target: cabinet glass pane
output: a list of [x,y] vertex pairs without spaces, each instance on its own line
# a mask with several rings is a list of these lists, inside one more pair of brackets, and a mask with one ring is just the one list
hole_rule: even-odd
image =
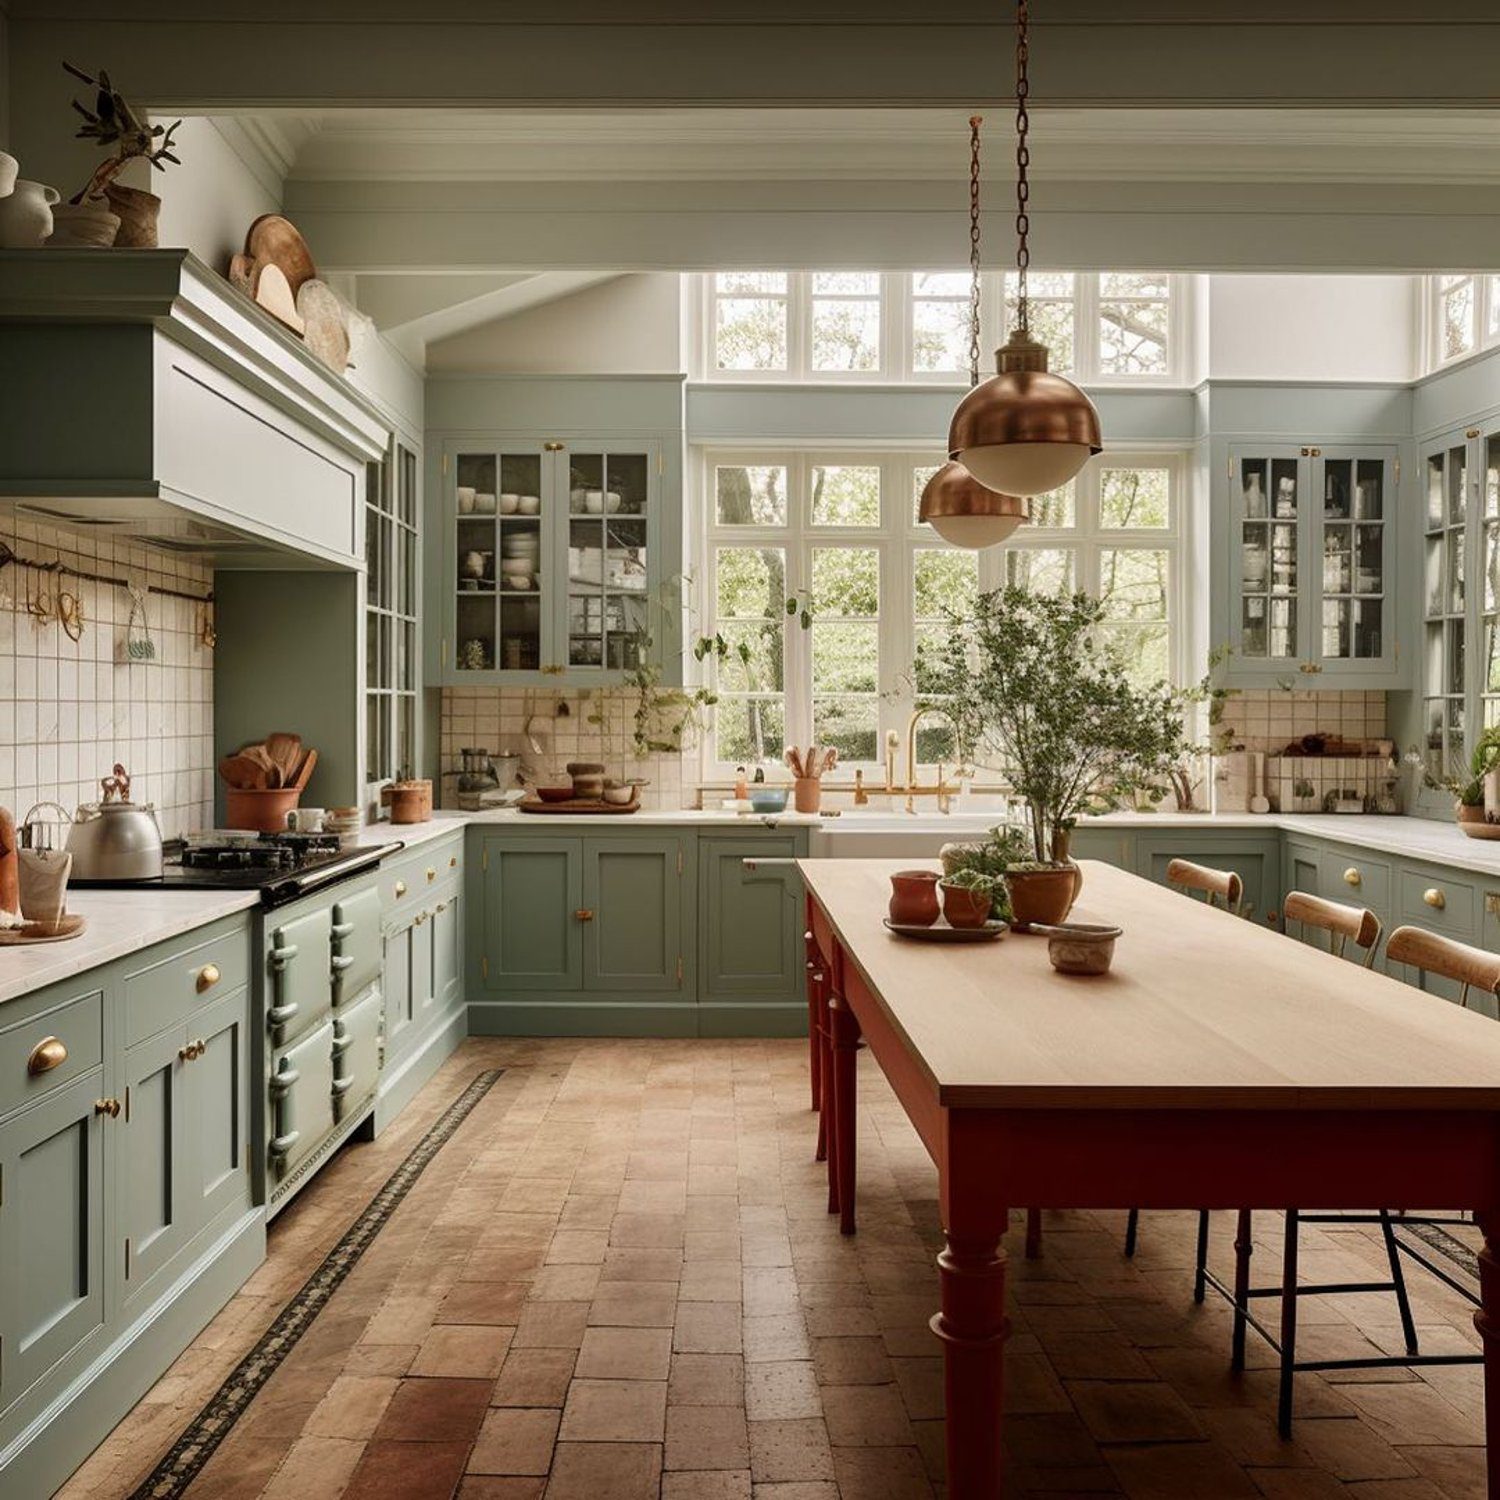
[[1378,460],[1361,460],[1355,465],[1354,515],[1357,520],[1371,521],[1384,519],[1384,486],[1385,464]]
[[[572,452],[568,504],[567,665],[625,671],[638,665],[648,626],[647,594],[649,543],[647,515],[651,462],[647,452]],[[750,480],[750,471],[725,471],[725,475]],[[745,519],[754,519],[753,501]]]
[[1354,502],[1353,461],[1345,459],[1327,459],[1324,463],[1324,484],[1323,513],[1326,520],[1345,520],[1351,516]]
[[1299,541],[1298,459],[1250,457],[1237,460],[1240,510],[1239,654],[1266,662],[1296,658],[1298,652]]
[[1444,456],[1440,453],[1429,456],[1427,461],[1426,474],[1426,523],[1429,530],[1439,529],[1443,523],[1445,512],[1445,491]]
[[541,666],[541,596],[545,585],[542,570],[542,456],[538,451],[502,451],[458,454],[455,466],[456,489],[453,586],[457,593],[454,666],[457,671],[534,670]]

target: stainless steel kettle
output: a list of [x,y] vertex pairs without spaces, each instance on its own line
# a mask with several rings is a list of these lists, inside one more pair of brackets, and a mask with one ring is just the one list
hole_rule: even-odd
[[72,876],[73,880],[151,880],[161,877],[163,865],[163,839],[151,804],[136,804],[129,800],[130,779],[123,766],[116,763],[113,775],[102,779],[103,796],[100,803],[79,806],[68,834],[67,849],[73,855]]

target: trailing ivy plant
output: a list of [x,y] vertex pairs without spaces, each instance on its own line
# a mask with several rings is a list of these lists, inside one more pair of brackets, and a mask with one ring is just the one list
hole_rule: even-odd
[[921,663],[933,695],[954,719],[960,752],[967,760],[998,765],[1028,811],[1033,861],[1044,865],[1060,858],[1078,816],[1087,809],[1123,806],[1138,792],[1162,784],[1190,746],[1181,694],[1164,681],[1141,685],[1131,680],[1128,659],[1106,634],[1104,605],[1084,593],[1056,596],[1008,585],[979,596],[967,618],[954,617],[948,638]]

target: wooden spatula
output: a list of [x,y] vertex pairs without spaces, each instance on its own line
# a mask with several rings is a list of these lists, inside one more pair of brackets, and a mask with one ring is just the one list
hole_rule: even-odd
[[233,754],[222,758],[218,765],[219,774],[226,784],[235,789],[264,789],[266,784],[266,774],[263,766],[250,757],[242,754]]
[[306,753],[297,772],[295,780],[291,783],[300,792],[305,788],[312,774],[317,762],[318,756],[316,749],[310,749]]
[[299,735],[285,732],[275,732],[267,736],[265,743],[266,753],[281,772],[281,785],[291,785],[295,780],[302,758],[302,743]]

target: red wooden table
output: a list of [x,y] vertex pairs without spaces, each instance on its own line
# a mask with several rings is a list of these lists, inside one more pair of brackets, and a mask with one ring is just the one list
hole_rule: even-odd
[[1485,1353],[1489,1496],[1500,1500],[1500,1024],[1104,865],[1089,862],[1076,920],[1113,921],[1125,929],[1109,976],[1071,979],[1050,969],[1045,939],[1012,934],[993,944],[939,946],[896,939],[883,928],[891,872],[911,861],[819,860],[800,863],[809,896],[810,958],[825,972],[831,1046],[823,1052],[831,1180],[846,1232],[854,1230],[855,1165],[854,1056],[861,1043],[871,1051],[937,1166],[946,1249],[938,1256],[940,1310],[931,1323],[945,1350],[948,1488],[952,1500],[988,1500],[1000,1494],[1007,1207],[1358,1209],[1411,1202],[1473,1208],[1486,1239],[1480,1258],[1483,1309],[1474,1317]]

